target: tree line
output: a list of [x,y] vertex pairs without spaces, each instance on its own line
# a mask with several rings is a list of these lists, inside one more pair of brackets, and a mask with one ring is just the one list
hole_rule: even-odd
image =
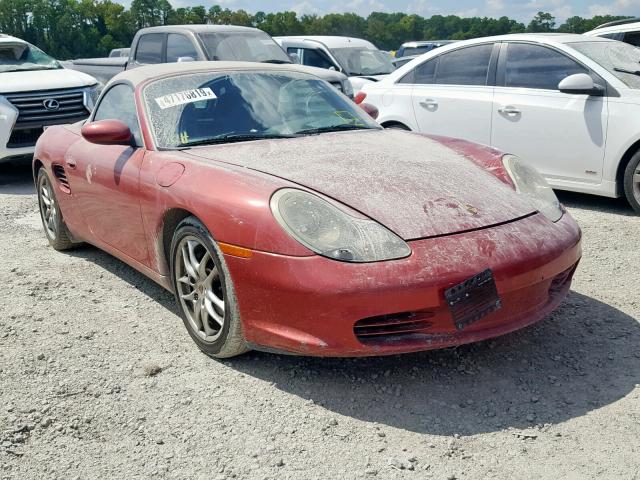
[[436,15],[426,18],[414,14],[373,12],[366,18],[353,13],[332,13],[325,15],[298,15],[291,11],[272,13],[259,12],[251,13],[241,9],[233,10],[216,5],[207,10],[204,6],[174,8],[167,0],[132,0],[130,9],[110,0],[0,0],[0,33],[10,34],[31,42],[55,57],[65,59],[106,55],[113,48],[129,46],[135,32],[144,27],[173,24],[228,24],[257,27],[272,35],[344,35],[365,38],[385,50],[397,49],[404,41],[428,39],[466,39],[492,35],[526,32],[552,32],[583,33],[603,23],[624,18],[619,16],[596,16],[590,19],[574,16],[558,26],[552,14],[540,11],[527,25],[504,16],[500,18],[475,17],[464,18],[453,15]]

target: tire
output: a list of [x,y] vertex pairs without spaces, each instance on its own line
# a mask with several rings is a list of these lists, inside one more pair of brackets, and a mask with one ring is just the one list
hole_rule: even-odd
[[640,151],[633,155],[628,164],[625,170],[623,182],[624,186],[624,192],[627,200],[636,213],[640,214]]
[[172,239],[170,253],[171,257],[170,268],[175,296],[182,319],[189,334],[201,351],[214,358],[227,358],[239,355],[249,350],[242,332],[240,317],[232,281],[221,252],[204,225],[194,217],[188,217],[178,225]]
[[391,129],[407,131],[411,131],[408,127],[402,124],[396,123],[383,127],[386,129]]
[[36,184],[37,188],[38,202],[40,214],[45,234],[51,246],[58,251],[62,251],[70,249],[75,246],[71,239],[71,235],[64,221],[55,193],[55,186],[50,180],[45,168],[41,168],[38,172]]

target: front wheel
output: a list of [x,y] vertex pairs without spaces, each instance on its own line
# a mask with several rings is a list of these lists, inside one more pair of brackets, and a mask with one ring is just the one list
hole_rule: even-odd
[[194,217],[189,217],[180,223],[173,236],[171,248],[171,272],[175,296],[187,331],[196,344],[205,354],[217,358],[226,358],[238,355],[249,350],[242,334],[238,308],[231,279],[223,258],[222,254],[204,225]]
[[625,195],[629,203],[636,212],[640,215],[640,152],[637,152],[631,159],[625,170],[624,179],[624,189]]
[[39,210],[46,237],[53,248],[59,251],[67,250],[73,247],[74,243],[71,240],[71,235],[65,224],[55,193],[54,186],[51,182],[44,168],[42,168],[38,171],[37,182],[37,190]]

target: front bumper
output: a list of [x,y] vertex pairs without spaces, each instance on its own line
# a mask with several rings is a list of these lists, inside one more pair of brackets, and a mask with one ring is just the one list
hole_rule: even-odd
[[[574,270],[581,256],[580,229],[568,214],[555,224],[538,214],[515,222],[473,232],[410,242],[413,252],[407,259],[367,264],[352,264],[333,261],[319,256],[293,257],[257,252],[249,259],[224,255],[235,287],[245,337],[254,348],[296,354],[324,356],[363,356],[392,354],[433,349],[473,342],[511,332],[541,319],[559,305],[568,292]],[[444,298],[444,290],[488,268],[492,268],[503,307],[460,331],[456,330]],[[408,315],[415,319],[425,319],[422,329],[364,338],[356,335],[357,326],[372,319],[402,319]]]

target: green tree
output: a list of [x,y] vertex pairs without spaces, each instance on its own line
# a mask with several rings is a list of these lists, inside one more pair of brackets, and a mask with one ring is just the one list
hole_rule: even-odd
[[552,32],[555,27],[555,18],[552,14],[545,12],[539,11],[533,19],[529,24],[527,28],[527,32]]

